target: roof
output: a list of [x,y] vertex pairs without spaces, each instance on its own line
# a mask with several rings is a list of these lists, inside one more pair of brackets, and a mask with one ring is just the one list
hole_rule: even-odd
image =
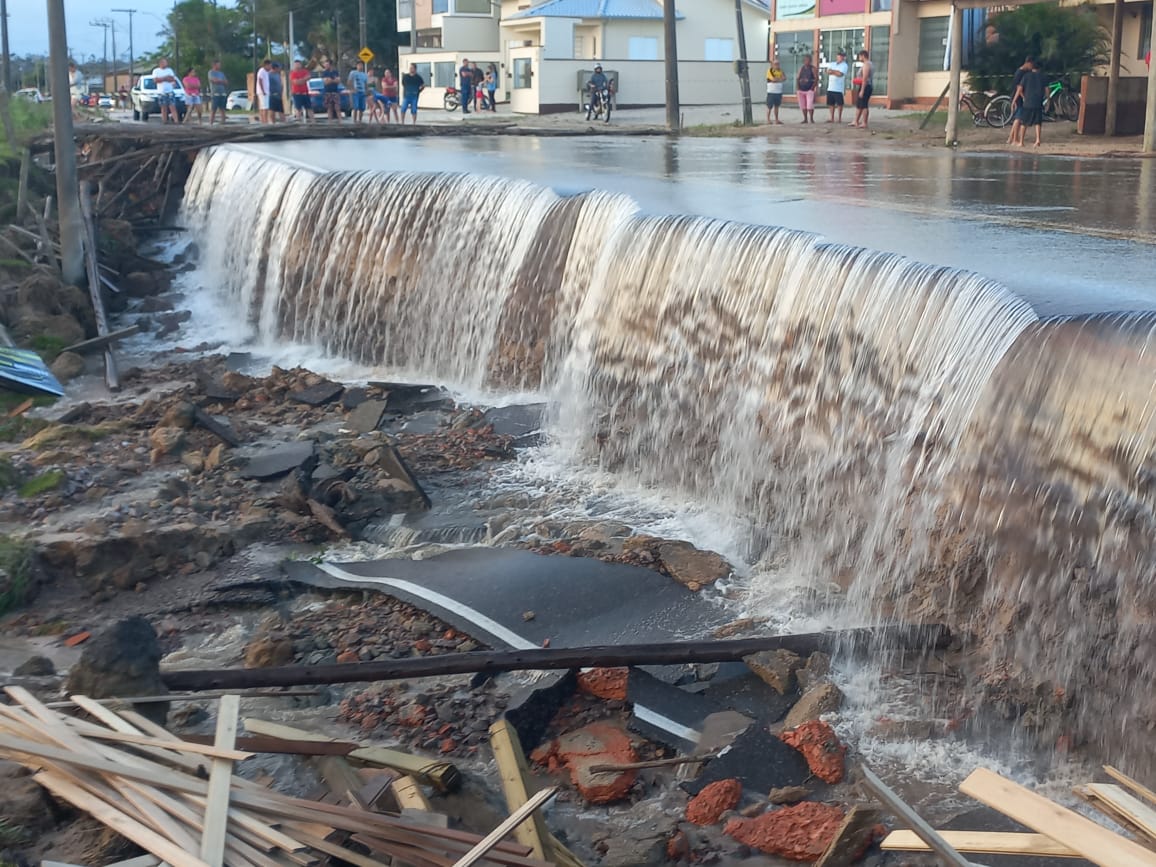
[[[545,17],[616,19],[663,19],[663,9],[661,0],[544,0],[536,5],[506,17],[510,20]],[[747,4],[769,13],[769,0],[744,0]],[[685,18],[681,13],[676,13],[678,18]],[[690,2],[702,2],[702,0],[690,0]]]

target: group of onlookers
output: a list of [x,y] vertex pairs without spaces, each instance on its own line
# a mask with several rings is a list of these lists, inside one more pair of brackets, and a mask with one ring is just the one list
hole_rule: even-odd
[[[802,123],[815,123],[815,103],[822,71],[827,74],[826,102],[830,113],[826,123],[841,123],[849,84],[853,88],[856,113],[855,120],[848,125],[867,130],[874,82],[874,66],[866,49],[857,54],[857,66],[853,73],[847,62],[845,50],[837,50],[835,61],[828,64],[824,71],[814,66],[812,54],[805,54],[795,78],[795,87],[798,105],[802,115]],[[767,124],[782,124],[778,113],[782,104],[786,75],[778,59],[774,59],[766,75],[767,91]]]
[[496,112],[496,96],[498,72],[495,64],[491,63],[483,74],[475,62],[464,59],[459,70],[461,108],[464,114],[469,114],[471,110],[478,111],[478,104],[481,104],[481,111]]

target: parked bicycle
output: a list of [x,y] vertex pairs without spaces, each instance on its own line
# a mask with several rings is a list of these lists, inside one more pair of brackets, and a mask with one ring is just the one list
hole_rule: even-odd
[[1053,120],[1062,119],[1070,121],[1078,121],[1080,106],[1079,97],[1061,81],[1054,81],[1045,88],[1045,98],[1043,106],[1044,119]]
[[982,94],[965,91],[961,93],[959,104],[960,109],[968,111],[972,115],[973,124],[978,127],[987,125],[992,127],[1001,128],[1010,122],[1012,114],[1011,99],[1005,95],[999,95],[994,91],[986,91]]

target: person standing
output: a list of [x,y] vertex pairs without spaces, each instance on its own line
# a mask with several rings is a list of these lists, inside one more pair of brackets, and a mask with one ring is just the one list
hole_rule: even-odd
[[845,102],[845,92],[849,71],[845,51],[838,50],[836,62],[828,65],[827,104],[829,108],[829,117],[827,123],[842,123],[842,115]]
[[211,101],[210,108],[210,126],[214,123],[217,112],[221,113],[221,122],[225,124],[227,117],[228,79],[226,74],[221,69],[220,60],[215,60],[208,74]]
[[767,124],[771,125],[773,111],[773,123],[780,126],[782,122],[779,118],[779,111],[781,104],[786,77],[779,60],[775,59],[771,63],[766,76],[766,90]]
[[255,87],[259,121],[265,123],[270,123],[270,82],[271,60],[267,58],[263,62],[256,75]]
[[162,57],[158,60],[158,65],[153,71],[153,77],[158,93],[157,97],[161,112],[163,123],[178,123],[179,119],[175,105],[175,91],[177,76],[168,65],[167,59]]
[[856,115],[853,127],[867,129],[869,120],[870,100],[873,94],[873,85],[874,67],[867,50],[862,50],[859,54],[859,59],[861,64],[859,72],[859,90],[856,102]]
[[77,110],[83,103],[85,96],[84,76],[77,67],[75,63],[71,62],[68,65],[68,77],[70,101],[73,107],[74,117],[79,117]]
[[187,111],[182,123],[188,120],[195,110],[198,123],[204,124],[201,90],[201,82],[195,71],[195,67],[189,67],[182,79],[182,85],[184,89]]
[[1023,147],[1027,128],[1034,127],[1034,147],[1040,147],[1042,142],[1043,107],[1045,88],[1045,83],[1038,61],[1032,61],[1032,68],[1025,73],[1017,87],[1016,94],[1021,100],[1022,125],[1018,133],[1017,146]]
[[485,91],[488,99],[489,109],[492,113],[496,113],[496,96],[498,71],[495,64],[490,63],[486,72],[484,81]]
[[347,80],[351,93],[353,120],[359,123],[363,121],[366,108],[368,77],[365,71],[364,62],[358,61],[355,69],[350,72]]
[[401,122],[398,106],[399,100],[399,83],[390,69],[385,69],[381,78],[379,100],[382,106],[383,122],[387,123],[394,122]]
[[1022,118],[1022,99],[1019,95],[1019,87],[1025,74],[1031,70],[1034,62],[1033,57],[1028,56],[1014,74],[1010,92],[1012,96],[1011,104],[1013,113],[1011,129],[1006,144],[1013,144],[1020,140],[1020,133],[1023,125]]
[[796,75],[796,89],[799,106],[803,114],[803,123],[814,122],[815,91],[817,84],[817,77],[811,54],[805,54],[803,58],[803,64]]
[[402,89],[401,121],[404,126],[407,110],[412,112],[413,122],[416,126],[418,109],[419,94],[425,89],[424,79],[418,74],[416,64],[410,63],[407,74],[402,77],[401,83]]
[[313,114],[309,87],[310,71],[305,68],[302,60],[295,60],[292,69],[289,74],[290,90],[294,117],[298,120],[312,122]]
[[330,60],[326,59],[323,64],[322,76],[323,100],[323,107],[329,119],[341,122],[340,81],[340,75],[338,70],[334,68]]
[[470,114],[470,104],[474,90],[473,73],[473,68],[468,59],[463,59],[462,65],[459,70],[460,86],[459,96],[463,115]]
[[272,123],[285,122],[284,97],[284,86],[281,65],[277,62],[272,62],[269,77],[270,114]]

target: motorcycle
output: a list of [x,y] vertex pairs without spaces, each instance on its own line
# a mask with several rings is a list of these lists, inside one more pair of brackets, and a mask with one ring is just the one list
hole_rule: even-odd
[[588,121],[600,118],[609,123],[612,109],[612,94],[609,85],[594,90],[586,107],[586,117]]
[[447,112],[452,112],[458,109],[461,104],[461,99],[460,92],[455,88],[451,86],[446,88],[443,103],[444,107]]

